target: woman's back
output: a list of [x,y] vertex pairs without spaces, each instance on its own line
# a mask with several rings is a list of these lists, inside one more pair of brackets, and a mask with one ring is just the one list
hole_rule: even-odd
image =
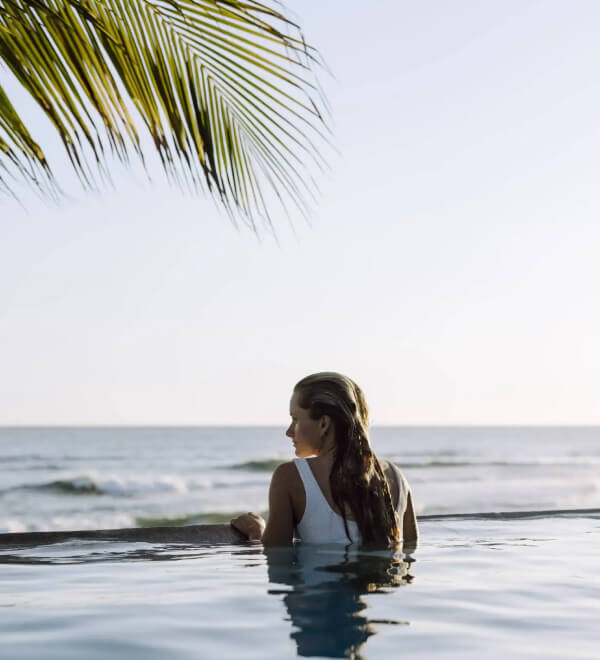
[[[360,541],[361,537],[357,524],[353,519],[352,512],[347,508],[345,512],[350,539],[348,539],[342,517],[333,500],[329,480],[331,468],[331,461],[324,460],[320,457],[312,458],[297,458],[293,461],[298,477],[291,480],[290,487],[290,495],[296,523],[296,537],[306,542],[339,543],[346,543],[350,541]],[[388,461],[380,461],[386,478],[398,518],[398,526],[402,530],[402,519],[406,510],[409,490],[407,482],[398,468]]]

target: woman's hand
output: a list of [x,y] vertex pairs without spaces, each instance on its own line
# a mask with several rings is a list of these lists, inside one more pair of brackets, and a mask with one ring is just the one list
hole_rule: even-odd
[[242,514],[231,520],[231,525],[251,540],[261,540],[266,526],[265,520],[261,516],[251,512]]

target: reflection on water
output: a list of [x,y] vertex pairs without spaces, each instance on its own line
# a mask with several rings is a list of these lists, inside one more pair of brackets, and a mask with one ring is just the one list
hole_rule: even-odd
[[292,548],[275,548],[265,550],[270,585],[285,585],[291,589],[269,588],[269,594],[281,595],[292,625],[297,629],[290,634],[296,643],[298,656],[342,657],[359,658],[361,649],[371,635],[376,634],[372,624],[406,624],[406,621],[387,619],[368,619],[364,595],[377,593],[382,594],[388,593],[394,588],[409,584],[412,580],[409,569],[413,559],[399,550],[362,551],[350,546],[306,544],[299,544]]
[[[299,657],[347,657],[359,659],[368,639],[377,632],[376,625],[405,625],[402,615],[398,616],[398,600],[384,609],[395,614],[372,619],[367,615],[373,603],[364,597],[382,593],[384,599],[396,588],[411,583],[409,569],[414,559],[400,548],[371,550],[337,544],[298,544],[293,547],[263,548],[259,543],[242,546],[224,546],[189,544],[156,544],[73,539],[65,542],[48,545],[5,547],[0,552],[0,565],[20,565],[29,566],[109,563],[118,566],[131,562],[172,562],[182,560],[208,561],[214,566],[264,570],[265,562],[268,573],[267,599],[274,595],[281,599],[287,614],[279,617],[287,623],[273,625],[273,632],[293,638]],[[153,573],[147,573],[140,583],[134,582],[134,592],[140,587],[167,589],[172,595],[175,605],[193,606],[194,600],[188,601],[182,597],[181,583],[171,583],[170,573],[165,584]],[[98,591],[94,581],[85,583],[87,573],[83,572],[85,597],[93,601],[106,597]],[[206,582],[206,571],[200,570],[202,565],[189,564],[194,570],[198,593]],[[126,586],[110,594],[118,606],[132,596]],[[81,596],[71,585],[61,594],[61,599],[76,603]],[[28,592],[30,598],[44,599],[44,590]],[[234,587],[245,578],[242,573],[234,572]],[[240,591],[232,588],[229,604],[235,610],[236,602],[233,593]],[[109,583],[115,574],[106,566],[106,578]],[[228,585],[224,580],[220,586],[225,590]],[[403,548],[411,553],[414,548]],[[290,634],[288,621],[293,627]]]

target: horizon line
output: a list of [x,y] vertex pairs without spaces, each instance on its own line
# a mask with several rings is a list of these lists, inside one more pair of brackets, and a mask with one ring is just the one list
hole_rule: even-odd
[[[233,423],[229,424],[223,423],[101,423],[0,423],[0,430],[4,429],[81,428],[136,428],[140,429],[161,428],[285,428],[288,424],[262,423]],[[447,423],[406,422],[404,423],[393,423],[371,424],[369,428],[600,428],[600,422],[556,422],[552,423],[542,422],[513,422],[491,423],[469,422],[459,423],[455,422]]]

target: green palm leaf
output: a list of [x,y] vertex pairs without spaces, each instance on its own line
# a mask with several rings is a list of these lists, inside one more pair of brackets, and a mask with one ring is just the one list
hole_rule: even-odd
[[[85,187],[96,187],[98,178],[109,178],[110,154],[127,163],[132,154],[144,160],[138,124],[148,131],[167,176],[181,185],[208,191],[217,197],[231,214],[255,226],[256,218],[269,218],[268,188],[285,207],[291,202],[306,211],[315,192],[313,170],[325,166],[319,149],[327,140],[322,109],[324,105],[314,74],[318,53],[306,45],[297,26],[276,9],[258,1],[225,0],[0,0],[0,60],[44,111],[61,138],[76,173]],[[4,89],[0,85],[0,188],[11,194],[19,177],[47,192],[58,188],[44,153],[18,115]]]

